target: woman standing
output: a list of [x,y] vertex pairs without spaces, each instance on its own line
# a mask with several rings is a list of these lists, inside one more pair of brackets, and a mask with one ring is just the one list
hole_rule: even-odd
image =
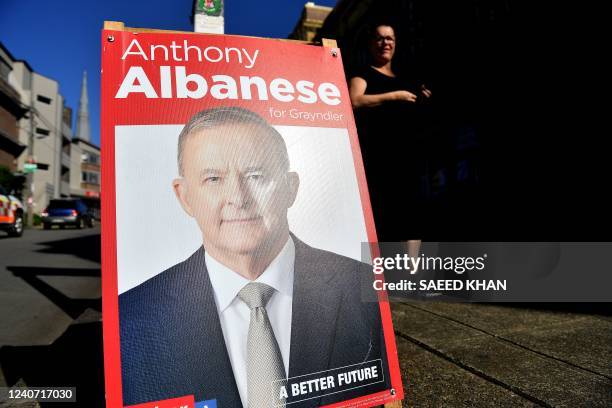
[[355,114],[379,241],[404,241],[421,238],[422,234],[420,207],[422,199],[421,188],[425,164],[422,142],[419,138],[421,131],[419,123],[419,112],[421,103],[431,97],[431,92],[423,85],[400,75],[394,71],[392,64],[396,49],[396,37],[394,28],[387,24],[378,24],[370,31],[368,43],[369,64],[356,71],[349,80],[350,95]]
[[418,138],[422,130],[419,124],[419,102],[431,98],[431,91],[423,85],[397,75],[392,66],[396,48],[395,30],[389,24],[378,24],[370,31],[368,40],[369,64],[357,71],[349,80],[349,89],[358,129],[360,142],[379,241],[384,242],[407,241],[408,254],[413,257],[418,256],[423,233],[422,206],[422,189],[426,163],[423,153],[423,141]]

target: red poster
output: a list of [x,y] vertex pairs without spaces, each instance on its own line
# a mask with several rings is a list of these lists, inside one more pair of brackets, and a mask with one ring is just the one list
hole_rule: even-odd
[[372,287],[373,274],[366,242],[377,242],[358,141],[339,50],[269,39],[183,33],[135,33],[104,30],[102,36],[102,138],[103,318],[107,407],[120,407],[193,396],[195,407],[253,407],[372,406],[404,398],[389,305]]

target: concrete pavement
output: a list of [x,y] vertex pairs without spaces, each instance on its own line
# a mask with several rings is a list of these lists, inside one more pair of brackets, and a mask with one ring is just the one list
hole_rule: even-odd
[[608,407],[612,405],[612,322],[609,305],[601,304],[588,308],[583,304],[469,304],[430,302],[403,302],[394,304],[392,308],[400,361],[406,392],[405,407],[478,406]]

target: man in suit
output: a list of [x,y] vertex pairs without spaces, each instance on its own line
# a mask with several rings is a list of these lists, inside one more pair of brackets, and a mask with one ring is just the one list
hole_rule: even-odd
[[[174,191],[184,211],[196,220],[202,233],[203,245],[189,258],[121,295],[119,299],[123,398],[126,405],[194,394],[195,400],[216,399],[219,407],[239,407],[262,408],[277,406],[309,407],[336,402],[388,388],[388,377],[378,303],[363,301],[360,283],[363,274],[371,274],[371,267],[349,258],[310,247],[289,232],[287,213],[297,196],[299,176],[290,170],[286,146],[280,134],[258,115],[242,108],[216,108],[200,112],[191,119],[179,136],[178,164],[180,177],[173,181]],[[322,391],[301,402],[304,396],[274,395],[291,378],[377,360],[385,362],[379,380],[363,387],[327,395]]]

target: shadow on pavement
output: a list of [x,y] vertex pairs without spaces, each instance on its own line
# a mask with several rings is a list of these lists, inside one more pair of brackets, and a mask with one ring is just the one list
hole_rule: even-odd
[[8,386],[12,386],[21,378],[28,386],[49,387],[76,387],[77,403],[40,403],[41,407],[59,408],[61,406],[82,407],[104,407],[104,388],[102,342],[102,331],[101,322],[96,322],[74,323],[52,344],[48,346],[5,346],[0,349],[0,365]]
[[100,233],[83,236],[81,237],[50,241],[43,242],[37,245],[47,246],[45,248],[39,249],[35,252],[54,254],[68,254],[85,259],[100,263],[101,259],[101,242]]
[[61,309],[74,320],[83,313],[88,307],[101,312],[101,299],[72,299],[42,280],[37,276],[69,276],[78,277],[83,276],[88,277],[95,276],[100,277],[100,270],[93,268],[55,268],[33,267],[22,267],[10,266],[6,268],[17,277],[22,279]]

